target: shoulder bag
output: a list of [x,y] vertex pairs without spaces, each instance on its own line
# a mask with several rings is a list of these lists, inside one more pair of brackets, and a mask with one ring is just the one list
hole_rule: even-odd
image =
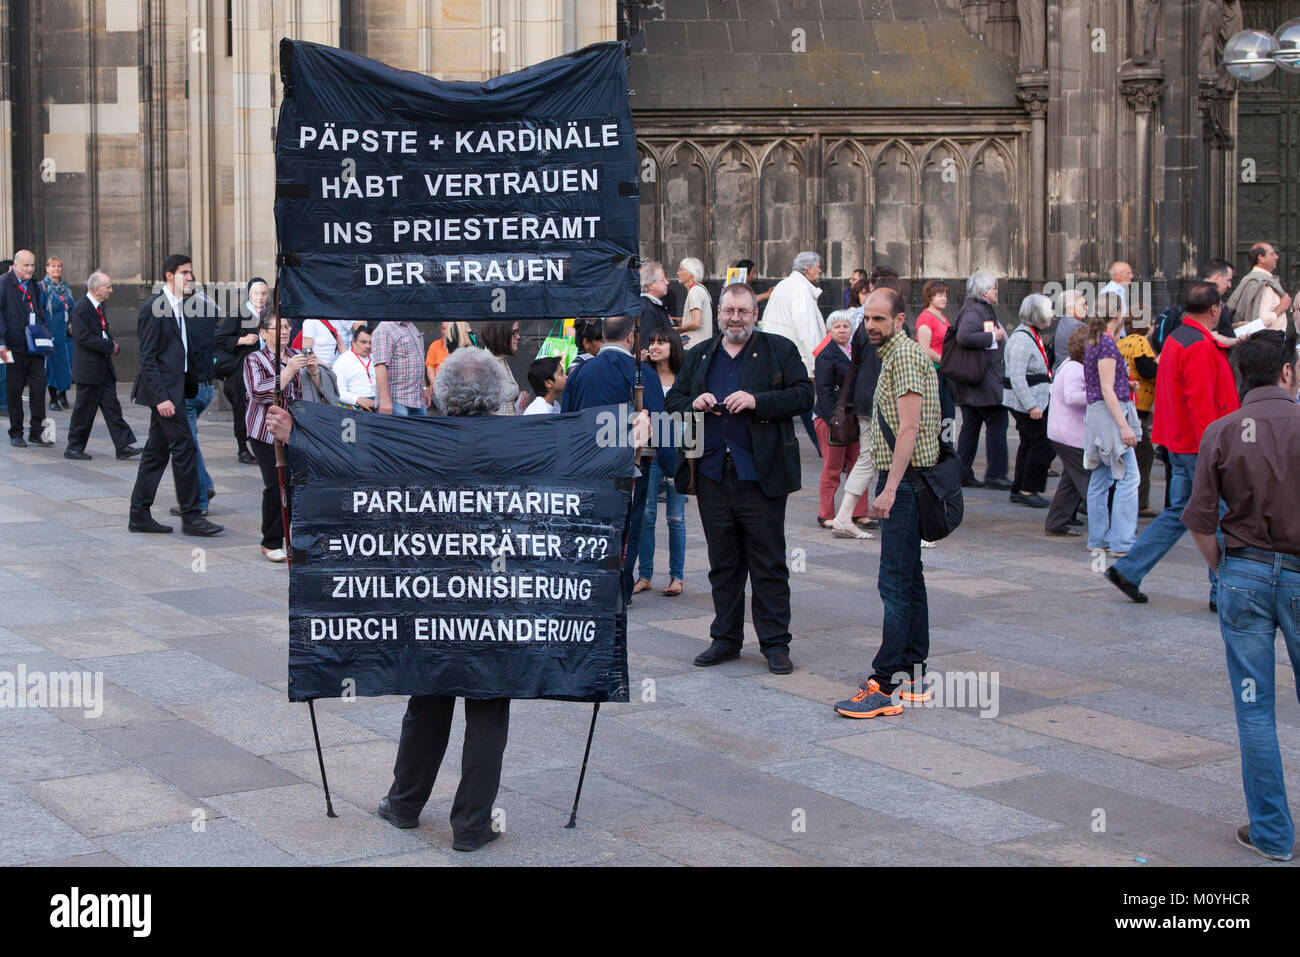
[[[939,541],[951,534],[961,523],[964,512],[964,502],[961,481],[963,471],[955,450],[951,444],[940,437],[938,459],[932,467],[918,468],[909,463],[905,474],[913,489],[917,502],[921,538],[927,541]],[[876,414],[884,437],[892,452],[896,437],[878,408]]]
[[939,371],[950,380],[965,385],[976,385],[982,381],[987,363],[987,350],[964,348],[957,343],[957,331],[960,321],[960,316],[949,328],[945,337],[939,367]]
[[848,447],[860,441],[860,433],[858,419],[855,413],[853,403],[850,398],[856,385],[859,350],[854,350],[849,369],[841,388],[833,413],[828,423],[828,444],[837,447]]

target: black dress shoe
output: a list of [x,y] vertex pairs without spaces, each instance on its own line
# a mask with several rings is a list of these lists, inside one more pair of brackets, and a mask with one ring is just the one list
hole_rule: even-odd
[[500,831],[489,831],[482,835],[470,837],[454,837],[452,846],[454,851],[467,852],[473,852],[494,841],[500,837]]
[[1009,497],[1012,503],[1034,508],[1044,508],[1048,507],[1050,503],[1043,497],[1036,493],[1025,494],[1025,493],[1012,492]]
[[406,829],[412,829],[418,827],[419,823],[418,817],[414,818],[402,818],[392,808],[387,795],[380,802],[376,814],[397,828]]
[[775,649],[767,655],[769,667],[769,671],[774,674],[782,675],[791,673],[793,670],[793,665],[789,657],[788,652],[782,649]]
[[53,448],[55,443],[54,442],[46,441],[39,437],[40,436],[29,435],[28,440],[28,444],[44,448]]
[[252,454],[246,451],[240,451],[237,457],[238,461],[243,464],[257,464],[257,459]]
[[1012,490],[1013,484],[1009,479],[986,479],[983,484],[984,487],[993,489],[1006,490]]
[[1148,603],[1148,596],[1141,592],[1138,586],[1128,580],[1112,566],[1105,573],[1106,577],[1134,603]]
[[143,450],[139,447],[129,446],[116,452],[116,458],[119,460],[126,460],[132,458],[141,454]]
[[150,533],[169,533],[173,532],[173,527],[158,522],[150,517],[148,517],[143,520],[129,522],[128,528],[131,532]]
[[[169,514],[176,517],[183,517],[182,513],[179,506],[172,506],[169,510]],[[208,509],[202,509],[200,513],[202,516],[206,517],[208,513]]]
[[26,448],[28,444],[21,436],[15,436],[10,439],[12,447]]
[[215,536],[224,530],[224,526],[213,523],[203,518],[201,518],[196,521],[182,524],[182,530],[183,534],[205,537]]
[[696,666],[706,667],[730,660],[738,658],[740,653],[739,646],[725,641],[713,640],[709,648],[697,656],[693,661]]
[[1077,537],[1081,537],[1081,532],[1074,528],[1068,527],[1062,530],[1046,530],[1045,534],[1050,537],[1060,537],[1064,536]]
[[972,478],[963,479],[961,483],[962,487],[967,488],[984,488],[984,483],[972,477]]
[[70,449],[66,449],[64,453],[65,458],[76,460],[91,460],[92,456],[81,450]]

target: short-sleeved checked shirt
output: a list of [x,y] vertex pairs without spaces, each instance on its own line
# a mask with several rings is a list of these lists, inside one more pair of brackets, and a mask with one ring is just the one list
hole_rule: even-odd
[[422,393],[424,382],[425,354],[423,336],[411,322],[386,321],[379,324],[372,337],[372,363],[387,365],[390,397],[392,402],[411,407],[423,407],[425,403]]
[[[907,392],[914,392],[923,396],[918,436],[911,459],[912,466],[923,468],[933,466],[938,460],[939,448],[940,408],[937,377],[933,363],[921,346],[900,330],[878,347],[877,352],[882,364],[873,401],[874,409],[879,411],[897,438],[900,422],[897,400]],[[885,440],[878,416],[873,414],[870,434],[873,456],[877,469],[883,471],[890,468],[893,456],[891,445]]]

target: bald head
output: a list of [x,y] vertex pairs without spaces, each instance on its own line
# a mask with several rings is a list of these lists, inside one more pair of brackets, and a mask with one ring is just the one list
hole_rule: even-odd
[[1129,263],[1118,261],[1111,265],[1109,273],[1110,280],[1121,285],[1127,285],[1132,281],[1133,271]]
[[13,270],[19,279],[25,282],[31,279],[34,272],[35,264],[36,260],[34,254],[28,250],[20,250],[15,255],[13,266]]

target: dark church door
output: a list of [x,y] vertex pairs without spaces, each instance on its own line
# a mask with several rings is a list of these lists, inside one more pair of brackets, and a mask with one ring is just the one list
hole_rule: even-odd
[[[1238,96],[1238,218],[1236,264],[1238,276],[1249,270],[1248,248],[1258,240],[1274,243],[1280,255],[1278,274],[1287,289],[1293,291],[1300,287],[1300,74],[1288,73],[1279,68],[1263,81],[1240,84]],[[1300,16],[1300,0],[1242,0],[1244,27],[1272,32],[1287,21]]]

